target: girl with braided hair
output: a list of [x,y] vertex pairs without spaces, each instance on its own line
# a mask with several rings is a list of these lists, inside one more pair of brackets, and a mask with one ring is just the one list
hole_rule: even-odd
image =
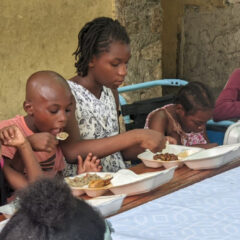
[[[68,82],[76,101],[76,111],[75,113],[80,133],[82,139],[101,139],[114,136],[108,144],[103,147],[112,155],[102,154],[102,150],[97,151],[96,146],[91,151],[101,159],[103,171],[109,171],[114,172],[126,167],[123,159],[136,159],[137,154],[143,151],[145,143],[151,141],[160,142],[159,148],[164,147],[166,140],[163,135],[152,131],[141,129],[129,131],[119,135],[118,109],[119,105],[119,101],[117,89],[123,82],[126,75],[128,62],[131,56],[130,44],[130,40],[124,27],[116,20],[106,17],[99,17],[86,24],[81,30],[78,36],[78,47],[74,53],[76,61],[75,65],[77,73],[77,75],[71,78]],[[73,131],[71,126],[67,131]],[[96,145],[99,150],[100,145]]]
[[212,116],[214,105],[214,99],[210,91],[206,85],[200,82],[195,81],[188,84],[180,88],[175,98],[174,104],[169,104],[155,110],[150,113],[147,117],[146,121],[145,128],[149,128],[160,132],[168,136],[172,136],[176,139],[178,144],[188,146],[193,146],[197,147],[208,148],[214,147],[218,144],[214,143],[209,143],[206,133],[206,123]]

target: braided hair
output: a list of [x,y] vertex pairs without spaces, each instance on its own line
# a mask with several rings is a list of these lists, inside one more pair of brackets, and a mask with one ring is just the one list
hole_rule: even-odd
[[194,81],[182,87],[181,88],[177,94],[174,103],[177,104],[181,104],[185,110],[186,114],[190,115],[194,114],[199,110],[203,111],[211,109],[213,109],[215,103],[214,98],[208,87],[204,84],[200,82]]
[[106,17],[99,17],[85,24],[85,25],[80,31],[78,35],[78,46],[76,50],[73,54],[75,57],[76,62],[75,65],[78,75],[85,77],[88,73],[88,65],[94,55],[98,57],[100,53],[109,51],[110,44],[114,42],[114,41],[118,41],[124,44],[130,44],[130,40],[125,28],[120,24],[118,20],[114,20],[110,18]]

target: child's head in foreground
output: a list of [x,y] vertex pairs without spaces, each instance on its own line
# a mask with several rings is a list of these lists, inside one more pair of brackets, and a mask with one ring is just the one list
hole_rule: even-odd
[[24,104],[24,109],[27,113],[26,120],[27,124],[33,132],[49,132],[55,135],[62,131],[64,127],[65,127],[70,116],[74,110],[74,100],[69,87],[66,81],[62,76],[55,72],[51,71],[40,71],[31,75],[28,80],[26,86],[26,98]]
[[[111,53],[107,56],[110,61],[112,56],[119,54],[119,62],[112,60],[113,67],[117,68],[123,60],[127,63],[131,55],[130,50],[130,40],[126,31],[124,27],[120,24],[118,20],[114,20],[110,18],[106,17],[99,17],[85,24],[79,33],[78,38],[78,47],[74,53],[76,61],[75,66],[77,70],[78,75],[83,77],[87,75],[90,67],[96,66],[94,60],[99,60],[102,56],[103,53]],[[99,63],[97,66],[102,69],[102,67]],[[103,71],[97,73],[104,74]]]
[[34,183],[20,193],[19,198],[20,198],[19,209],[13,216],[0,234],[0,239],[3,240],[7,239],[12,240],[16,239],[23,240],[29,239],[40,240],[65,240],[69,239],[74,240],[103,240],[105,231],[105,223],[104,221],[95,210],[84,201],[73,197],[69,188],[66,183],[65,183],[59,179],[44,178]]
[[202,131],[205,127],[206,122],[212,117],[212,113],[214,108],[214,102],[215,104],[214,98],[210,91],[206,85],[200,82],[190,82],[190,83],[182,87],[177,94],[175,98],[176,110],[180,122],[184,130],[188,131],[197,132]]

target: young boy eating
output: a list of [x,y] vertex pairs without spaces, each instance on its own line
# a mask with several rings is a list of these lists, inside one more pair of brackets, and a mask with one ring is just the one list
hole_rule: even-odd
[[[11,125],[16,125],[24,135],[30,142],[34,150],[34,156],[38,161],[44,175],[53,176],[62,171],[65,165],[62,152],[58,141],[56,138],[57,134],[63,131],[72,112],[74,113],[75,105],[71,92],[64,78],[52,71],[42,71],[34,74],[28,79],[26,87],[26,98],[23,106],[27,114],[26,116],[17,116],[11,119],[5,120],[0,122],[0,128],[7,127]],[[20,174],[24,174],[27,169],[19,150],[15,145],[2,145],[2,155],[7,166],[14,171],[16,171]],[[85,171],[100,171],[99,160],[91,154],[89,154],[84,162],[79,156],[79,173]],[[26,185],[21,181],[12,181],[12,177],[7,178],[13,189],[18,189]],[[32,170],[26,172],[27,176],[32,174]]]

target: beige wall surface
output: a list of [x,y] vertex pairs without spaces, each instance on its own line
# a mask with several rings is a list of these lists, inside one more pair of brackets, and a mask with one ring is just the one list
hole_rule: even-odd
[[112,0],[23,0],[0,0],[0,30],[1,34],[0,41],[0,59],[1,63],[0,86],[0,120],[6,119],[14,116],[17,114],[23,114],[22,105],[25,93],[25,84],[28,77],[34,72],[41,70],[53,70],[68,78],[75,74],[73,53],[77,46],[77,36],[80,29],[87,21],[99,16],[105,16],[112,17]]
[[[204,10],[214,8],[221,8],[225,6],[226,0],[161,0],[163,11],[163,26],[162,45],[163,51],[162,55],[163,61],[163,78],[172,78],[179,77],[177,70],[178,60],[179,41],[180,33],[182,30],[182,18],[184,14],[184,11],[187,6],[197,6]],[[239,1],[237,0],[231,0],[234,1]]]
[[184,31],[181,38],[183,42],[181,50],[181,65],[179,65],[181,75],[192,81],[202,81],[208,84],[212,89],[215,97],[217,97],[225,85],[229,76],[235,68],[239,68],[240,52],[240,20],[239,16],[240,8],[240,3],[236,3],[223,8],[216,8],[209,11],[199,11],[195,8],[187,8],[184,15]]

